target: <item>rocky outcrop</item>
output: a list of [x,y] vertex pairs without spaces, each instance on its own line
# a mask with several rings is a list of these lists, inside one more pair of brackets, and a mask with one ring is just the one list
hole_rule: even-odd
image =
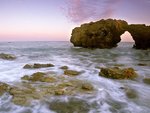
[[21,78],[23,80],[20,82],[18,82],[12,85],[9,85],[5,83],[1,82],[0,83],[0,96],[7,92],[11,95],[12,95],[12,102],[17,105],[25,106],[29,106],[31,104],[32,100],[40,100],[46,98],[44,97],[52,96],[69,95],[88,94],[94,92],[94,88],[93,85],[86,81],[80,80],[73,77],[72,76],[69,80],[68,77],[62,75],[60,76],[55,75],[51,75],[47,73],[40,72],[36,72],[31,75],[26,75]]
[[116,79],[133,79],[137,77],[138,76],[136,72],[135,72],[133,68],[127,68],[121,69],[118,67],[114,67],[110,68],[101,68],[101,70],[99,74],[99,75],[107,78]]
[[84,24],[80,26],[82,27],[76,27],[72,32],[71,41],[74,45],[75,46],[90,48],[109,48],[116,47],[118,42],[120,42],[120,35],[124,33],[126,29],[127,25],[128,26],[127,22],[126,22],[122,20],[115,20],[111,19],[105,20],[102,19],[102,20],[96,22],[92,22],[88,24]]
[[141,49],[146,49],[150,48],[150,26],[147,26],[143,24],[144,25],[140,24],[142,25],[135,24],[134,25],[130,25],[128,26],[128,30],[131,34],[133,38],[133,39],[135,42],[134,48]]
[[79,27],[74,28],[72,32],[72,35],[70,40],[73,44],[75,46],[89,48],[109,48],[116,47],[118,42],[122,41],[121,40],[120,36],[126,31],[129,31],[131,34],[135,42],[135,43],[134,47],[138,49],[145,49],[150,48],[150,26],[140,25],[137,24],[133,25],[128,25],[128,23],[126,21],[122,20],[109,19],[105,20],[103,19],[101,20],[96,22],[92,22],[84,24],[83,24]]
[[27,64],[22,68],[26,69],[30,69],[43,68],[50,67],[54,67],[54,65],[52,64],[45,64],[35,63],[33,64]]
[[16,58],[16,56],[10,54],[0,53],[0,58],[6,60],[15,60]]

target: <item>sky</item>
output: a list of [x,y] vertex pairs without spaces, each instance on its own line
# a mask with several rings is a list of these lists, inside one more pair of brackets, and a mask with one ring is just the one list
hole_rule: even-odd
[[[72,29],[77,26],[83,23],[92,21],[96,21],[104,18],[105,19],[109,18],[126,20],[130,24],[143,24],[150,25],[150,0],[0,0],[0,41],[69,41],[71,34]],[[123,39],[125,41],[131,41],[130,37],[130,33],[126,32]]]

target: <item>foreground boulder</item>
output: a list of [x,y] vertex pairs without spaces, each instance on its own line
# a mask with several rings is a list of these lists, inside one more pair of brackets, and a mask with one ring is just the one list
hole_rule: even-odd
[[10,54],[0,53],[0,58],[6,60],[15,60],[16,58],[16,56]]
[[122,41],[121,40],[120,36],[126,31],[126,27],[128,26],[127,22],[122,20],[116,20],[110,19],[106,20],[102,19],[102,20],[96,22],[92,22],[87,24],[84,24],[79,27],[74,28],[72,32],[72,35],[70,40],[74,45],[75,46],[83,47],[88,48],[109,48],[116,47],[118,42]]
[[114,68],[101,68],[101,70],[99,74],[99,75],[107,78],[116,79],[133,79],[137,77],[138,76],[136,72],[135,72],[133,68],[127,68],[121,69],[117,67],[112,67]]
[[74,28],[72,31],[72,35],[70,40],[73,44],[75,46],[89,48],[109,48],[116,47],[118,42],[122,41],[121,40],[120,36],[126,31],[128,31],[131,35],[132,36],[134,41],[135,41],[134,48],[139,49],[146,49],[150,48],[150,26],[148,26],[141,24],[128,25],[128,24],[126,21],[122,20],[108,19],[106,20],[102,19],[102,20],[94,22],[83,24],[79,27]]
[[39,68],[43,68],[50,67],[54,67],[54,65],[52,64],[44,64],[37,63],[33,64],[27,64],[22,68],[27,69],[33,69],[36,68],[34,69]]

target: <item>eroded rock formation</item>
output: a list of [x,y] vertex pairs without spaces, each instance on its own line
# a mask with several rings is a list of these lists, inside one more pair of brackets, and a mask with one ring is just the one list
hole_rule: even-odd
[[122,20],[109,19],[105,20],[103,19],[101,20],[96,22],[92,22],[84,24],[83,24],[79,27],[74,28],[72,32],[72,35],[70,40],[74,45],[75,46],[89,48],[109,48],[116,47],[118,42],[122,41],[121,40],[120,36],[126,31],[129,31],[131,34],[135,42],[135,43],[134,47],[138,49],[145,49],[150,48],[150,26],[140,25],[128,25],[128,23],[126,21]]

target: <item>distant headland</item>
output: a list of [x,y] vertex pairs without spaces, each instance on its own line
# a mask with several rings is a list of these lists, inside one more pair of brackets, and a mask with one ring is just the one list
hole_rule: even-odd
[[135,43],[133,47],[137,49],[146,49],[150,48],[150,26],[146,26],[145,24],[131,24],[129,25],[126,21],[122,20],[110,19],[105,20],[104,19],[97,21],[83,24],[79,27],[74,28],[72,31],[72,35],[70,40],[74,45],[75,46],[89,48],[112,48],[117,46],[117,42],[118,44],[121,40],[120,36],[126,31],[128,31],[132,36]]

